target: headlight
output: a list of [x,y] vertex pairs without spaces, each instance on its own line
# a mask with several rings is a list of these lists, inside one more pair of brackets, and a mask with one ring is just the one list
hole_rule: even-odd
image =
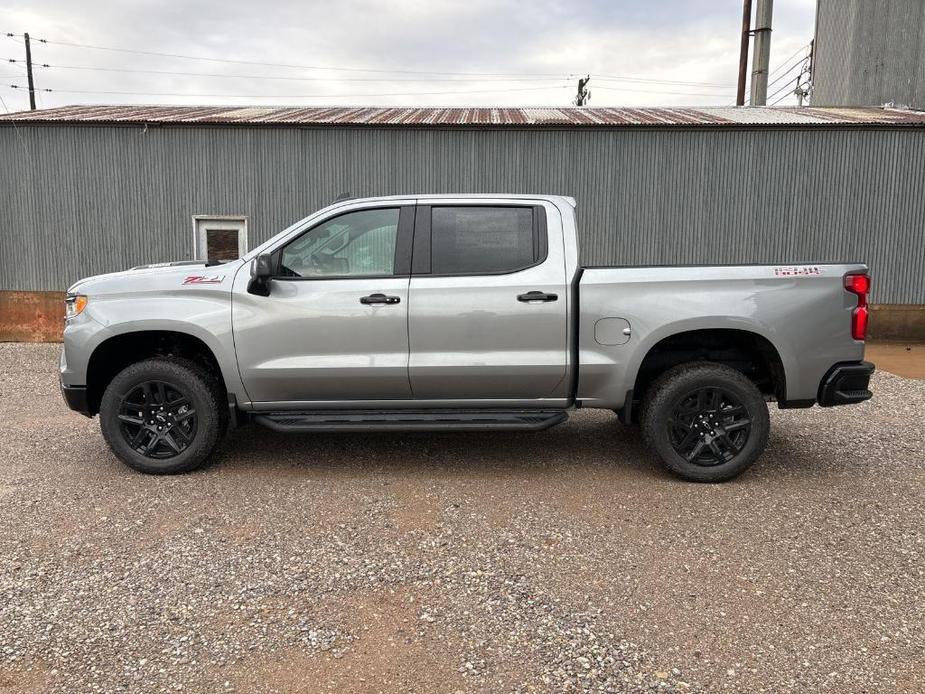
[[66,307],[65,316],[66,320],[72,319],[84,311],[88,303],[88,297],[80,294],[73,294],[66,297]]

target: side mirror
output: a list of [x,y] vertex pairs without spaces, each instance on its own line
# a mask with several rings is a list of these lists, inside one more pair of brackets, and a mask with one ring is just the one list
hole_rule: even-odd
[[270,280],[272,276],[272,259],[270,254],[261,254],[255,258],[251,266],[251,277],[247,289],[249,293],[262,296],[270,296]]

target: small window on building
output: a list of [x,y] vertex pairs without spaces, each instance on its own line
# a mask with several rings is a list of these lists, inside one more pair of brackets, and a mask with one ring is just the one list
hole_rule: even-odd
[[458,207],[433,207],[432,212],[432,273],[437,274],[475,274],[511,272],[531,266],[536,261],[534,237],[533,208],[527,207],[496,207],[462,206]]
[[212,216],[198,215],[193,217],[194,223],[194,248],[195,258],[199,260],[214,261],[232,260],[240,257],[248,251],[246,217]]

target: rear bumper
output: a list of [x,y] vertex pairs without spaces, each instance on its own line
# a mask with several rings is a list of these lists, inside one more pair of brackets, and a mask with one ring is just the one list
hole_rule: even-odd
[[820,385],[818,400],[819,405],[824,407],[859,403],[871,398],[872,394],[868,387],[870,379],[875,369],[874,364],[867,362],[836,363],[827,373]]
[[85,386],[66,386],[62,383],[60,386],[63,398],[70,409],[80,413],[88,417],[93,417],[89,409],[87,395],[87,390]]

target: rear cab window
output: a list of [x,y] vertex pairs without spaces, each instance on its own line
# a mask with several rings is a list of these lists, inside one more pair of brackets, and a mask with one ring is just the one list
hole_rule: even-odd
[[546,255],[546,235],[545,212],[543,206],[505,206],[475,205],[443,206],[419,206],[415,243],[415,274],[454,275],[504,274],[526,269],[543,261]]

